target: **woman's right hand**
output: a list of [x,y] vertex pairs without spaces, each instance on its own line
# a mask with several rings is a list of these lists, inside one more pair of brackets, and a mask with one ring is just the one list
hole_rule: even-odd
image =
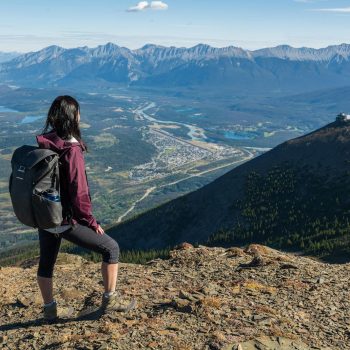
[[96,230],[96,233],[102,235],[104,234],[104,230],[103,229],[99,224]]

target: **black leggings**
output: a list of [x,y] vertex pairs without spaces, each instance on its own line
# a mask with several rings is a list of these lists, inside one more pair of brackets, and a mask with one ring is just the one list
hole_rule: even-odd
[[54,267],[62,238],[80,246],[91,250],[95,252],[101,253],[103,261],[110,264],[118,262],[119,256],[119,247],[117,242],[105,233],[101,235],[97,233],[92,229],[82,225],[76,224],[77,225],[61,233],[54,233],[48,232],[42,229],[38,229],[40,248],[40,257],[37,275],[43,277],[52,278]]

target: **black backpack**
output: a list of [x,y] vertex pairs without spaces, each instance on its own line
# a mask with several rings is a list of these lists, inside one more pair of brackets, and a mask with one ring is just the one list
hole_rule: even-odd
[[60,225],[62,221],[62,207],[60,199],[59,182],[59,155],[54,151],[33,146],[24,145],[16,149],[13,154],[11,161],[12,172],[9,181],[9,190],[14,212],[19,221],[24,224],[31,227],[44,229],[53,228]]

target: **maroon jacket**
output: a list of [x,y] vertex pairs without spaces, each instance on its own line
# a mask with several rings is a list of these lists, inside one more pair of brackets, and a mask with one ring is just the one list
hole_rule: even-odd
[[50,149],[56,152],[60,155],[60,193],[64,219],[61,224],[69,224],[67,216],[71,207],[72,214],[72,224],[78,223],[96,230],[98,225],[92,213],[91,198],[86,175],[83,151],[85,148],[83,142],[75,142],[71,143],[60,138],[55,131],[36,136],[37,141],[40,148]]

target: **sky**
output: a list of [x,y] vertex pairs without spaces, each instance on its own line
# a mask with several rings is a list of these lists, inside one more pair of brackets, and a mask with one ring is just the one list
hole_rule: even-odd
[[58,1],[38,0],[0,0],[0,51],[7,52],[15,51],[20,52],[36,51],[53,44],[68,48],[85,46],[94,47],[110,42],[133,49],[141,47],[148,43],[167,46],[190,47],[200,43],[204,43],[217,47],[233,45],[247,49],[255,49],[285,44],[297,47],[304,46],[318,48],[341,43],[350,43],[350,0],[174,0],[152,1],[116,0],[62,0]]

